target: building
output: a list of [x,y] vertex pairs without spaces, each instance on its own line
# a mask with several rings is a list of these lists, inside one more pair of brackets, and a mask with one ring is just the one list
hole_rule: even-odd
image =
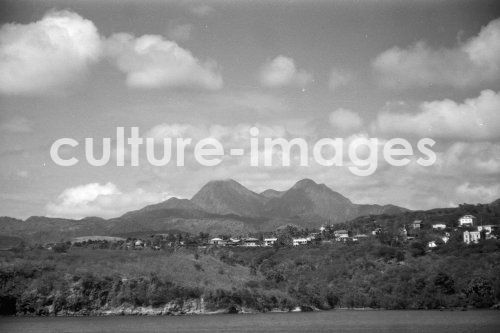
[[423,223],[422,220],[414,220],[411,225],[414,230],[418,230],[422,228]]
[[225,246],[227,242],[224,240],[220,238],[212,238],[211,240],[210,238],[209,244],[219,246]]
[[243,241],[241,239],[237,238],[231,238],[226,242],[226,246],[239,246],[243,244]]
[[346,230],[338,230],[334,231],[334,233],[335,237],[348,236],[348,231]]
[[436,230],[442,230],[446,229],[446,224],[442,223],[436,223],[432,225],[432,228]]
[[485,225],[481,226],[478,226],[476,230],[480,232],[484,230],[486,234],[487,235],[491,234],[496,228],[498,226],[494,225]]
[[369,236],[365,234],[356,234],[358,235],[354,235],[352,239],[354,240],[352,241],[361,241],[369,239]]
[[465,231],[463,234],[463,239],[464,243],[468,244],[473,243],[478,243],[478,242],[481,238],[481,233],[478,231]]
[[264,246],[272,246],[276,243],[277,239],[278,238],[272,237],[274,238],[265,238],[264,241]]
[[306,245],[308,244],[309,240],[306,238],[293,238],[293,246]]
[[472,227],[475,223],[476,217],[472,215],[465,215],[461,217],[460,217],[458,221],[460,227],[468,226]]
[[429,241],[427,245],[429,248],[436,248],[438,246],[435,241]]
[[255,247],[260,246],[259,241],[257,238],[254,238],[251,237],[243,239],[243,246],[248,247]]

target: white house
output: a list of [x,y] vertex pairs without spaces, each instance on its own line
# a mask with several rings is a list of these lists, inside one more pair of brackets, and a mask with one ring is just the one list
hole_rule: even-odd
[[335,232],[334,230],[334,235],[337,241],[345,241],[349,239],[349,235],[347,230],[336,230]]
[[259,246],[259,240],[257,238],[253,238],[249,237],[250,238],[245,238],[243,241],[243,246],[250,247],[255,247]]
[[487,235],[491,234],[493,231],[497,226],[495,225],[485,225],[481,226],[478,226],[476,230],[480,232],[484,230],[486,234]]
[[414,220],[412,223],[412,228],[415,229],[421,229],[423,223],[422,220]]
[[369,238],[369,236],[365,234],[358,234],[353,236],[353,241],[358,241],[365,240]]
[[293,246],[306,245],[308,244],[309,240],[306,238],[293,238]]
[[472,243],[476,243],[480,240],[481,236],[479,231],[465,231],[463,234],[463,239],[464,243],[468,244]]
[[277,240],[277,238],[273,238],[275,237],[271,238],[265,238],[264,241],[264,246],[273,246]]
[[436,223],[432,225],[432,228],[438,230],[442,230],[446,229],[446,224],[442,223]]
[[225,246],[227,242],[224,240],[220,238],[216,238],[218,237],[210,239],[209,243],[212,245],[223,246]]
[[459,225],[460,227],[467,226],[473,226],[475,222],[476,218],[475,216],[471,215],[465,215],[461,217],[460,217],[458,221],[459,221]]
[[431,248],[436,248],[437,246],[437,245],[435,241],[432,241],[428,242],[428,247]]

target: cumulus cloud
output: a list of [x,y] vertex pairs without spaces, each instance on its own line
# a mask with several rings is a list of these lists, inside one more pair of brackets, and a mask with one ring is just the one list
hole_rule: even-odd
[[313,76],[304,70],[298,69],[297,68],[293,59],[291,58],[280,55],[264,65],[260,73],[260,81],[263,86],[270,87],[274,87],[297,86],[302,88],[304,87],[313,81]]
[[343,86],[347,85],[352,79],[352,75],[348,72],[337,69],[333,69],[330,74],[329,82],[329,86],[330,90],[334,91]]
[[353,111],[341,108],[332,112],[329,117],[330,124],[336,129],[344,133],[347,132],[351,132],[359,130],[363,126],[363,121],[359,114]]
[[49,216],[69,218],[81,218],[91,216],[96,216],[105,218],[116,217],[128,211],[141,208],[146,205],[159,202],[167,198],[166,194],[158,193],[150,193],[140,189],[135,190],[131,192],[121,192],[115,184],[109,182],[103,185],[96,183],[91,183],[65,189],[54,202],[50,202],[46,207],[46,211]]
[[174,42],[165,39],[159,35],[144,35],[138,38],[126,33],[119,33],[111,36],[106,43],[106,51],[108,56],[114,60],[117,67],[127,75],[126,82],[130,87],[139,88],[148,88],[197,87],[212,90],[220,89],[223,84],[222,76],[218,73],[215,63],[210,61],[203,63],[192,55],[190,51],[184,49]]
[[53,93],[65,88],[69,84],[77,82],[84,76],[90,64],[98,60],[101,53],[101,40],[95,25],[90,21],[73,12],[67,11],[54,11],[46,14],[41,20],[27,24],[7,23],[0,28],[0,93],[7,94],[32,94]]
[[474,85],[483,82],[489,82],[500,78],[500,18],[492,21],[486,26],[482,28],[479,34],[453,48],[446,48],[434,49],[421,40],[408,48],[394,47],[385,51],[375,58],[372,64],[382,83],[389,87],[400,87],[404,88],[416,86],[447,85],[455,87],[464,87]]
[[486,203],[494,201],[500,197],[500,185],[497,184],[491,185],[471,184],[467,182],[460,185],[456,188],[456,192],[458,196],[463,202],[472,203]]
[[437,101],[425,102],[421,104],[417,113],[380,112],[374,124],[374,128],[387,133],[402,133],[439,138],[474,140],[487,140],[500,138],[500,94],[490,90],[483,90],[478,97],[466,99],[462,104],[448,99]]

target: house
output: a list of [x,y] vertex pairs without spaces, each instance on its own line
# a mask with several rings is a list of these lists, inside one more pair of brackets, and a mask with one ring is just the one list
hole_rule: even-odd
[[422,228],[423,223],[422,220],[414,220],[411,225],[414,230],[418,230]]
[[478,243],[478,242],[481,238],[481,233],[478,231],[465,231],[463,234],[463,239],[464,243],[468,244],[473,243]]
[[349,239],[349,235],[347,230],[336,230],[335,232],[334,230],[334,235],[337,241],[347,241],[345,240]]
[[293,238],[293,246],[306,245],[308,244],[309,240],[306,238]]
[[136,240],[134,244],[135,247],[142,247],[144,244],[145,243],[141,240]]
[[446,229],[446,224],[442,223],[436,223],[432,225],[432,228],[436,230],[442,230]]
[[278,238],[273,237],[271,238],[265,238],[264,241],[264,246],[272,246],[276,243],[277,239]]
[[460,227],[468,226],[472,227],[475,223],[476,217],[472,215],[465,215],[461,217],[460,217],[458,221]]
[[226,246],[238,246],[243,244],[243,241],[241,239],[237,238],[231,238],[226,242]]
[[321,226],[319,229],[321,234],[322,233],[326,230],[326,227],[325,226]]
[[242,245],[246,247],[255,247],[260,246],[259,241],[257,238],[248,237],[248,238],[243,239],[243,243]]
[[436,248],[438,246],[435,241],[429,241],[427,245],[429,248]]
[[354,235],[352,239],[354,240],[352,241],[361,241],[366,240],[370,237],[368,235],[364,234],[356,234],[358,235]]
[[377,228],[375,229],[371,232],[373,236],[381,234],[382,230],[381,228]]
[[226,241],[220,238],[216,238],[218,237],[210,239],[209,244],[219,246],[224,246],[228,243]]
[[488,235],[492,233],[497,227],[496,225],[482,225],[477,227],[477,231],[481,232],[482,231],[484,230],[486,235]]

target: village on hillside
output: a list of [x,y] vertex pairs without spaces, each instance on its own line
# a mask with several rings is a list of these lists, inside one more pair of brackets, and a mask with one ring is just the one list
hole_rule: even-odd
[[300,246],[327,244],[334,242],[341,242],[353,244],[375,238],[389,237],[389,241],[393,242],[406,243],[417,240],[424,242],[426,249],[430,251],[446,243],[453,237],[458,238],[465,244],[476,244],[482,240],[499,238],[498,225],[479,225],[475,216],[467,214],[460,217],[453,226],[440,222],[427,223],[422,220],[415,220],[411,223],[403,226],[393,233],[382,227],[375,227],[368,233],[356,233],[352,230],[340,229],[335,225],[324,225],[317,229],[300,229],[295,226],[290,225],[280,228],[274,232],[252,234],[244,236],[222,235],[212,236],[208,233],[201,232],[197,235],[179,231],[166,233],[160,233],[143,236],[130,237],[92,236],[75,237],[68,241],[44,244],[39,247],[59,252],[64,252],[70,247],[84,247],[98,249],[104,249],[141,250],[148,249],[156,251],[169,248],[186,247],[196,247],[200,248],[215,247],[242,247],[246,248]]

